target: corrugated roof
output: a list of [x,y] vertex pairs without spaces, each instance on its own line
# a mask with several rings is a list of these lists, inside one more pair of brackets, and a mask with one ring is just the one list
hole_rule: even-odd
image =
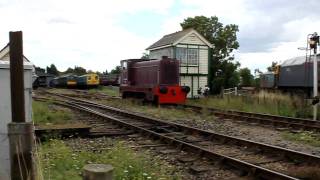
[[194,29],[190,28],[185,30],[180,31],[170,34],[164,36],[159,40],[147,48],[148,51],[148,49],[152,49],[154,48],[163,46],[172,44],[187,34],[193,30]]
[[[295,57],[284,61],[281,65],[283,67],[287,66],[300,65],[306,62],[306,56],[298,56],[300,57]],[[317,61],[320,61],[320,56],[318,53],[317,57]],[[312,62],[313,60],[311,56],[311,60],[309,55],[307,59]]]

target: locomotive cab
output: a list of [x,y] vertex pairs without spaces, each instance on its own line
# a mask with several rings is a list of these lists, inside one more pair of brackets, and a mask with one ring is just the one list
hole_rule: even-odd
[[123,98],[130,97],[134,97],[143,98],[148,101],[153,101],[159,104],[181,104],[185,102],[186,96],[190,89],[186,87],[181,87],[179,84],[179,61],[164,56],[161,60],[149,59],[133,59],[125,60],[121,61],[120,91]]

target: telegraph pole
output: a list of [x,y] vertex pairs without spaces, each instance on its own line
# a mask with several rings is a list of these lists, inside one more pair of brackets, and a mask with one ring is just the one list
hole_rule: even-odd
[[[317,48],[319,41],[319,37],[317,33],[316,32],[312,34],[309,40],[310,49],[313,49],[314,54],[313,61],[313,95],[314,99],[317,99],[318,97],[318,70],[317,53]],[[313,106],[313,119],[316,120],[317,120],[317,109],[318,103],[315,103]]]

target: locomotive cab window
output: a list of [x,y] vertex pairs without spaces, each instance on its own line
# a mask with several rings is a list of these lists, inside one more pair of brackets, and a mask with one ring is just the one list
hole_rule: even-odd
[[122,64],[122,69],[125,70],[127,69],[127,61],[123,61]]

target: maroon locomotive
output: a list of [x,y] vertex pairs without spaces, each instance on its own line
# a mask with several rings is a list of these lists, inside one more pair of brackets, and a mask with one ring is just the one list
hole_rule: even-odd
[[111,85],[114,86],[119,86],[119,74],[106,74],[108,75],[103,75],[99,76],[100,84],[100,85],[107,86]]
[[161,60],[139,59],[134,59],[122,60],[121,63],[122,71],[120,77],[120,92],[123,98],[129,97],[133,97],[142,98],[148,101],[152,101],[161,104],[180,104],[185,103],[186,98],[187,94],[191,89],[187,86],[179,86],[179,61],[164,56]]

